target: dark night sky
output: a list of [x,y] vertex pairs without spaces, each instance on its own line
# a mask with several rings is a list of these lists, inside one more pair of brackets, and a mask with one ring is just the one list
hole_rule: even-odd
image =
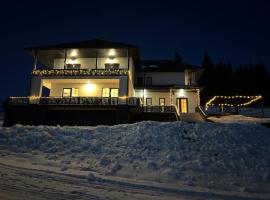
[[141,58],[173,58],[176,50],[182,55],[183,61],[192,64],[200,64],[204,53],[208,52],[215,62],[222,60],[230,62],[234,65],[247,64],[251,61],[255,63],[261,60],[270,68],[270,23],[270,0],[256,0],[252,1],[244,0],[208,1],[210,0],[176,1],[148,1],[130,0],[122,1],[112,0],[108,1],[82,0],[65,1],[57,0],[17,0],[1,1],[0,5],[1,39],[1,49],[0,56],[1,60],[0,87],[0,96],[2,100],[7,96],[14,96],[27,95],[32,64],[32,58],[22,51],[24,47],[46,44],[83,40],[98,38],[134,44],[140,46]]

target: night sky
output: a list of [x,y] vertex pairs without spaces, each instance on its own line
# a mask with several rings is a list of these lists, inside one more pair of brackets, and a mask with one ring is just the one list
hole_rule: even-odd
[[199,65],[206,51],[210,56],[215,62],[221,61],[230,62],[235,66],[242,64],[254,63],[262,60],[270,70],[270,0],[228,0],[224,1],[220,0],[174,1],[146,1],[132,0],[120,1],[112,0],[108,1],[82,0],[65,1],[57,0],[28,0],[6,1],[2,0],[0,4],[1,38],[1,49],[0,56],[1,60],[0,87],[0,99],[4,100],[7,96],[20,96],[28,94],[32,64],[32,58],[23,51],[24,47],[99,38],[138,45],[140,47],[141,57],[145,59],[173,59],[176,51],[180,53],[184,62]]

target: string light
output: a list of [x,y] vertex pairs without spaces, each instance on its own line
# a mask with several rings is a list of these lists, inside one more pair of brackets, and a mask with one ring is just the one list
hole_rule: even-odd
[[84,69],[78,69],[74,70],[64,69],[54,69],[50,70],[33,70],[32,73],[33,76],[102,76],[123,75],[128,75],[128,69],[90,69],[92,70]]
[[[239,107],[242,106],[247,106],[251,104],[256,101],[257,101],[263,97],[261,95],[253,96],[248,96],[236,95],[234,96],[215,96],[212,98],[205,104],[206,108],[208,108],[208,106],[212,106],[216,105],[221,106],[227,106],[231,107],[235,106]],[[217,104],[213,103],[215,100],[220,99],[237,99],[235,98],[242,99],[251,99],[248,102],[244,103],[235,104],[225,103],[221,103]]]

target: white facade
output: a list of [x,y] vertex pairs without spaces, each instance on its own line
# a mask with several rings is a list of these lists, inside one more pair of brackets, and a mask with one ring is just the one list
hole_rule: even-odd
[[[129,50],[123,48],[122,55],[104,55],[97,57],[89,57],[76,55],[63,58],[54,57],[49,59],[43,54],[43,59],[47,63],[54,63],[46,69],[38,70],[35,65],[31,82],[30,96],[40,97],[45,95],[43,91],[47,90],[47,97],[62,97],[66,95],[84,97],[118,97],[122,98],[131,97],[136,97],[141,98],[143,106],[175,106],[179,112],[195,112],[196,107],[200,105],[199,93],[199,89],[196,85],[197,71],[195,70],[162,71],[156,70],[148,71],[140,70],[135,72],[134,58],[128,54],[123,56]],[[65,69],[65,65],[74,65],[75,69]],[[103,49],[102,52],[109,52],[109,49]],[[107,68],[108,64],[113,66],[108,70]],[[115,69],[114,63],[117,65]],[[87,74],[83,74],[85,70]],[[99,70],[97,73],[95,70]]]

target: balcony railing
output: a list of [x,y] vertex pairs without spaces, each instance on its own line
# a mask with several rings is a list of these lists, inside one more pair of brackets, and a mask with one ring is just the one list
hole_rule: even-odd
[[46,105],[123,105],[140,106],[141,104],[140,98],[132,97],[125,98],[121,97],[110,97],[112,98],[106,97],[10,97],[8,101],[9,106],[10,105],[27,105],[31,104]]
[[40,70],[40,69],[38,70],[33,70],[32,73],[33,76],[123,76],[128,75],[128,69],[46,69]]
[[157,112],[161,113],[159,112],[166,113],[175,113],[176,111],[176,110],[174,106],[144,106],[143,109],[144,112]]

